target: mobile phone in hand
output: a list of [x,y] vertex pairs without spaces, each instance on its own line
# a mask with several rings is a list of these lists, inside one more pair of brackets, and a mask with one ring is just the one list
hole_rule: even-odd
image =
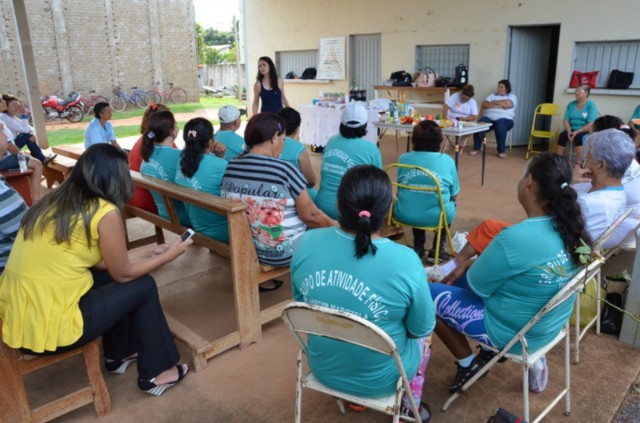
[[194,230],[189,228],[180,236],[182,242],[186,241],[192,237],[195,233],[195,231]]

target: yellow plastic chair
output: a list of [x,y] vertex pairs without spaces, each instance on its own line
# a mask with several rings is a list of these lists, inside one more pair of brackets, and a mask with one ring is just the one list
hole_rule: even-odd
[[[440,245],[442,229],[444,229],[452,256],[455,255],[452,239],[446,214],[441,190],[439,182],[436,176],[431,172],[423,167],[412,165],[407,165],[398,163],[394,163],[387,166],[384,170],[389,174],[390,170],[396,169],[396,173],[399,168],[414,169],[423,172],[426,176],[430,178],[433,182],[431,186],[411,186],[402,184],[397,182],[397,178],[390,177],[392,185],[396,187],[399,195],[401,189],[406,189],[416,191],[425,191],[437,193],[440,206],[440,214],[437,222],[432,226],[414,226],[407,223],[403,222],[394,216],[394,211],[396,200],[393,201],[388,218],[388,225],[401,225],[423,230],[436,232],[436,240],[435,263],[439,263]],[[403,235],[403,239],[406,245],[408,245],[406,235]]]
[[[555,130],[548,130],[537,129],[539,124],[537,119],[548,117],[552,119],[557,116],[559,118],[561,114],[561,108],[557,104],[549,103],[543,103],[536,107],[532,124],[532,127],[529,139],[527,151],[525,158],[528,160],[530,155],[541,152],[541,151],[533,151],[533,142],[535,138],[548,139],[550,147],[557,141],[559,133],[559,122],[556,122],[555,126]],[[552,129],[554,125],[552,121],[549,128]]]

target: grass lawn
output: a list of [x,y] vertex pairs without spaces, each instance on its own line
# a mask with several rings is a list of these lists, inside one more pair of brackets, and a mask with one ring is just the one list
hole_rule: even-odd
[[[232,104],[241,107],[245,106],[235,98],[225,98],[201,97],[199,103],[169,104],[168,105],[173,113],[192,113],[201,109],[218,109],[224,105]],[[79,129],[51,128],[47,130],[49,146],[53,146],[65,144],[75,144],[84,142],[84,129]],[[128,125],[126,126],[114,126],[114,131],[117,138],[129,137],[140,134],[140,125]],[[134,108],[129,108],[123,112],[117,113],[113,112],[112,122],[121,119],[136,117],[142,117],[144,110],[136,107]],[[88,124],[94,116],[85,116],[83,122]],[[182,129],[186,121],[182,122],[178,121],[178,126]],[[215,120],[211,123],[218,125],[218,121]]]

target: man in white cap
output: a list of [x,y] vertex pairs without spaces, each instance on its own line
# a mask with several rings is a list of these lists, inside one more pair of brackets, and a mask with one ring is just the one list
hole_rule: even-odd
[[225,160],[229,161],[234,158],[243,153],[245,149],[245,143],[244,138],[235,132],[240,128],[242,111],[232,105],[225,105],[219,110],[218,115],[221,126],[219,130],[215,135],[215,141],[220,142],[226,146],[226,151]]
[[315,202],[318,207],[333,219],[337,219],[339,214],[337,208],[337,191],[343,176],[350,168],[358,165],[367,164],[382,168],[382,160],[380,152],[375,143],[371,143],[363,138],[367,134],[368,113],[363,106],[355,102],[347,103],[341,118],[340,133],[330,138],[323,152],[321,171],[321,183]]

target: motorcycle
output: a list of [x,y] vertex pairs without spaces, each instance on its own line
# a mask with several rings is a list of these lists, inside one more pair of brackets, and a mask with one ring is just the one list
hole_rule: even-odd
[[41,104],[43,108],[45,121],[51,121],[55,119],[66,119],[71,122],[80,122],[84,117],[84,112],[81,106],[82,97],[79,93],[74,91],[66,99],[62,100],[55,95],[41,98]]

